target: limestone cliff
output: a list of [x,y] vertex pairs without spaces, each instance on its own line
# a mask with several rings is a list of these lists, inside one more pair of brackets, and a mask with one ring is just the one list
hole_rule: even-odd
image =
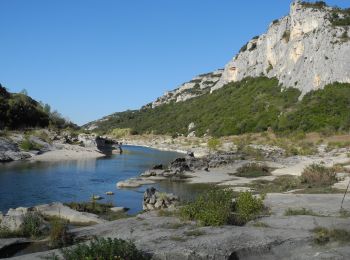
[[298,1],[294,1],[291,6],[289,15],[271,23],[266,33],[256,37],[249,41],[231,61],[226,65],[225,69],[198,76],[172,91],[167,92],[148,106],[153,108],[172,101],[179,102],[216,90],[233,81],[239,81],[246,77],[256,77],[260,76],[275,77],[279,80],[282,86],[298,88],[304,94],[312,90],[321,88],[330,83],[337,82],[350,83],[350,34],[349,25],[335,25],[334,20],[350,19],[350,10],[329,7],[322,3],[316,4]]
[[238,81],[246,77],[256,77],[262,75],[269,77],[276,77],[284,87],[294,87],[300,89],[303,94],[315,89],[322,88],[327,84],[335,82],[350,82],[350,49],[349,26],[344,25],[336,21],[349,19],[350,14],[349,10],[340,9],[328,7],[323,4],[319,5],[296,1],[291,4],[290,14],[280,20],[276,20],[270,24],[268,31],[264,34],[249,41],[235,57],[226,65],[222,76],[219,81],[211,90],[211,92],[221,87],[229,82]]

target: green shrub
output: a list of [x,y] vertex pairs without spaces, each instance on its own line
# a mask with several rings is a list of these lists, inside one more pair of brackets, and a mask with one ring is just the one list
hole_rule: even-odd
[[50,231],[49,236],[50,246],[54,248],[63,247],[68,245],[71,244],[72,237],[68,233],[68,221],[67,221],[63,219],[55,218],[50,221]]
[[330,186],[334,184],[337,180],[336,175],[336,173],[333,168],[327,168],[321,165],[316,164],[312,164],[304,169],[301,176],[301,183],[305,183],[311,187]]
[[38,213],[36,212],[29,212],[25,215],[24,220],[22,230],[23,235],[27,237],[37,237],[42,234],[40,228],[42,224],[42,219]]
[[10,231],[8,228],[0,227],[0,238],[26,237],[37,238],[42,234],[41,226],[43,222],[42,223],[42,219],[40,216],[37,212],[28,212],[24,217],[23,223],[19,231]]
[[230,223],[231,221],[231,215],[233,204],[234,193],[230,190],[218,189],[212,189],[207,192],[199,195],[194,201],[187,204],[180,209],[180,216],[187,220],[194,220],[198,221],[201,225],[208,226],[218,226]]
[[96,238],[88,244],[80,244],[69,249],[63,249],[62,252],[65,260],[88,259],[117,259],[124,260],[122,259],[133,260],[142,260],[151,259],[147,255],[137,249],[135,245],[131,242],[120,239],[116,239],[106,238],[108,239],[100,238]]
[[291,31],[287,30],[283,33],[282,38],[283,39],[284,39],[286,43],[288,43],[290,39],[290,32]]
[[[86,212],[96,214],[100,216],[102,218],[106,220],[111,221],[123,218],[130,217],[124,212],[114,212],[110,209],[114,206],[113,205],[112,203],[99,203],[94,200],[90,201],[92,202],[75,202],[65,203],[65,205],[75,210],[82,212]],[[78,224],[80,223],[76,223],[74,224]]]
[[250,186],[256,191],[260,193],[277,193],[284,192],[296,189],[301,188],[301,183],[299,178],[294,176],[286,175],[282,176],[279,176],[272,181],[262,180],[257,180],[252,182]]
[[304,1],[300,3],[306,8],[323,9],[321,8],[327,7],[327,5],[325,1],[320,1],[310,2]]
[[234,174],[235,176],[249,178],[254,178],[271,175],[270,173],[270,169],[264,164],[255,163],[251,163],[244,165],[236,170],[238,172]]
[[131,134],[132,130],[133,129],[127,128],[116,128],[112,130],[109,134],[110,135],[117,139],[125,137]]
[[95,201],[90,201],[92,202],[72,202],[66,203],[64,204],[74,210],[81,212],[86,212],[95,214],[99,215],[104,214],[110,212],[110,208],[114,206],[113,205],[112,203],[99,203]]
[[239,194],[240,195],[236,198],[235,207],[235,223],[238,224],[244,224],[251,220],[255,219],[262,212],[264,208],[263,200],[264,198],[263,197],[257,198],[259,197],[254,197],[252,193],[250,192],[243,192]]
[[[181,102],[173,102],[152,108],[115,113],[107,120],[95,123],[98,127],[95,131],[107,132],[115,128],[130,128],[140,134],[167,134],[175,136],[179,134],[188,134],[188,122],[196,122],[196,135],[201,136],[209,132],[211,136],[216,137],[243,134],[241,133],[264,132],[271,128],[278,133],[292,133],[298,131],[308,132],[323,131],[342,131],[350,129],[349,113],[350,107],[350,83],[335,83],[325,86],[325,88],[309,92],[299,102],[300,91],[293,88],[282,88],[276,78],[256,77],[258,78],[246,78],[238,82],[232,82],[210,94],[205,94],[198,97]],[[310,153],[304,148],[296,153]]]
[[20,148],[25,151],[38,150],[39,150],[43,147],[41,145],[34,142],[30,140],[28,139],[30,138],[25,138],[20,144]]
[[346,230],[342,229],[329,229],[322,227],[318,227],[313,230],[314,234],[314,239],[315,243],[323,245],[329,242],[331,242],[350,243],[350,232]]
[[285,212],[284,216],[288,216],[305,215],[316,216],[320,216],[319,214],[314,212],[314,211],[304,208],[296,209],[288,208]]
[[221,141],[219,139],[215,138],[211,138],[210,140],[209,138],[208,144],[208,148],[211,150],[218,150],[218,149],[221,145]]

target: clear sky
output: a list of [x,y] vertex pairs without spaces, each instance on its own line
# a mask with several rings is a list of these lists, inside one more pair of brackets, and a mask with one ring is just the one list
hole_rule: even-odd
[[[254,36],[265,32],[270,22],[287,14],[291,0],[146,0],[0,0],[0,82],[12,92],[17,92],[25,88],[31,96],[48,104],[78,124],[82,124],[114,112],[138,108],[196,75],[221,68],[237,53],[241,46]],[[329,5],[350,6],[350,0],[328,0]]]

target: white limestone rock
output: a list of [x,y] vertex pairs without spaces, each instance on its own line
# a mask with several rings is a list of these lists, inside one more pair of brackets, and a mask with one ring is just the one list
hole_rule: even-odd
[[34,208],[44,216],[55,217],[59,217],[68,220],[73,223],[95,224],[103,223],[106,222],[106,221],[98,217],[97,215],[89,213],[76,211],[66,206],[65,206],[61,203],[49,203],[51,204],[46,204],[37,206]]
[[284,87],[294,87],[299,89],[303,95],[310,91],[319,89],[330,83],[337,82],[350,82],[350,40],[341,38],[343,34],[350,31],[348,27],[333,27],[329,19],[333,8],[327,7],[318,9],[303,6],[300,1],[295,1],[291,6],[290,14],[277,21],[271,23],[267,32],[249,41],[246,50],[242,51],[233,58],[226,66],[221,78],[217,84],[211,88],[211,92],[220,88],[230,82],[239,81],[246,77],[257,77],[262,75],[269,77],[276,77]]

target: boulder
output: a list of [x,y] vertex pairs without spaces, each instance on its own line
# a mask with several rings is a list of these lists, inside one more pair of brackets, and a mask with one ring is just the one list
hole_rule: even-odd
[[3,137],[0,137],[0,163],[3,162],[9,162],[13,161],[26,159],[31,157],[31,155],[30,154],[25,152],[21,152],[16,143],[11,140],[8,139]]
[[115,213],[121,213],[127,211],[127,209],[123,207],[114,207],[110,208],[111,211]]
[[178,158],[171,162],[169,166],[169,170],[175,173],[181,173],[185,171],[190,171],[190,168],[188,164],[187,163],[186,158]]
[[134,188],[139,187],[143,185],[149,184],[153,184],[154,182],[155,181],[145,179],[143,178],[130,178],[130,179],[123,181],[121,181],[116,184],[117,188]]
[[53,217],[57,217],[62,218],[68,220],[73,223],[93,224],[106,222],[106,221],[98,217],[97,215],[89,213],[76,211],[66,206],[65,206],[61,203],[49,203],[51,204],[46,204],[37,206],[34,208],[44,216]]
[[163,165],[162,164],[159,164],[155,165],[151,168],[154,170],[162,170],[163,169]]
[[168,208],[177,204],[178,200],[178,197],[172,194],[160,193],[153,187],[147,189],[144,193],[143,202],[143,210],[150,210],[163,209]]
[[28,208],[24,208],[20,207],[22,208],[13,209],[9,209],[9,210],[6,215],[2,217],[2,221],[1,222],[0,227],[7,229],[11,231],[18,231],[21,229],[25,219],[25,217],[28,212]]
[[159,176],[163,176],[165,171],[163,170],[158,170],[150,169],[152,170],[148,170],[141,174],[140,176],[143,177],[150,177]]
[[196,126],[194,122],[191,122],[188,126],[188,132],[190,132],[195,129]]
[[197,132],[193,131],[191,132],[186,136],[190,138],[191,137],[196,137],[196,133]]

